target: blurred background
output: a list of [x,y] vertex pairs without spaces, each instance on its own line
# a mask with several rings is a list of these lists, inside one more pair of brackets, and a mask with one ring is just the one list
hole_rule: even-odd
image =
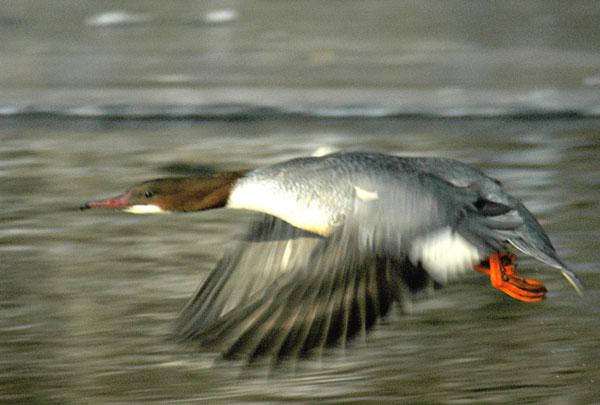
[[[596,1],[240,1],[142,0],[114,1],[25,0],[0,2],[0,359],[0,403],[160,402],[257,403],[270,402],[509,403],[596,404],[599,396],[600,292],[598,241],[600,237],[600,3]],[[489,281],[475,273],[416,303],[413,315],[390,315],[365,338],[285,370],[248,369],[229,364],[212,365],[216,355],[176,341],[172,331],[178,312],[235,236],[252,216],[243,212],[215,211],[185,215],[155,216],[78,212],[78,206],[86,200],[114,195],[140,180],[203,168],[226,170],[257,167],[312,153],[318,148],[368,147],[398,154],[444,156],[467,162],[502,180],[507,190],[524,201],[544,226],[562,258],[580,275],[587,289],[580,299],[557,272],[522,256],[519,261],[522,275],[543,281],[551,292],[539,305],[517,302],[489,287]]]
[[446,116],[491,116],[511,114],[571,113],[592,116],[599,115],[600,65],[600,7],[596,1],[537,1],[479,2],[457,1],[294,2],[248,1],[93,1],[3,1],[1,14],[0,111],[4,116],[33,112],[74,116],[196,117],[276,114],[284,111],[319,116],[385,116],[405,114],[428,114]]

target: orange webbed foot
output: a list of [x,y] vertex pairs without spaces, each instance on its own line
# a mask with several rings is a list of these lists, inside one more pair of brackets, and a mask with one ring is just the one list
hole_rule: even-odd
[[495,287],[514,298],[527,302],[533,302],[540,301],[545,298],[546,289],[543,283],[535,280],[525,279],[514,274],[514,263],[515,255],[504,252],[494,252],[489,257],[489,264],[487,268],[485,265],[474,266],[474,269],[479,272],[490,275],[491,284]]

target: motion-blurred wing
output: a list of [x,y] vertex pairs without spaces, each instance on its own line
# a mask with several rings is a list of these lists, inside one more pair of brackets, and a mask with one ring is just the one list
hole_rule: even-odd
[[215,267],[201,285],[181,313],[178,329],[179,334],[185,338],[191,337],[224,315],[247,302],[251,296],[255,299],[265,293],[265,289],[279,277],[295,267],[303,266],[310,256],[304,252],[309,252],[321,241],[322,237],[299,229],[271,216],[266,216],[252,225],[249,232],[233,247],[226,251]]
[[[416,289],[426,283],[426,274],[408,263],[395,261],[376,256],[359,247],[356,230],[343,226],[327,238],[313,239],[310,248],[303,253],[306,259],[293,262],[289,267],[270,278],[265,287],[236,300],[240,304],[229,311],[220,311],[224,314],[205,328],[199,328],[193,312],[196,307],[197,296],[187,308],[183,323],[185,336],[198,340],[204,345],[216,347],[223,352],[225,358],[244,357],[250,359],[267,356],[276,360],[287,357],[300,357],[313,348],[320,348],[338,341],[345,342],[348,338],[371,327],[376,320],[387,313],[392,302],[399,299],[401,292],[411,287]],[[206,286],[213,284],[210,278],[200,291],[212,289]],[[297,248],[307,248],[308,244],[301,242]],[[277,224],[284,228],[291,227],[282,222]]]

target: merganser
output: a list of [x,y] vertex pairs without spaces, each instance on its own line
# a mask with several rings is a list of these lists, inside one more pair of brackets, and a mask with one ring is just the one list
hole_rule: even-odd
[[205,345],[217,345],[225,358],[270,356],[275,359],[302,356],[312,349],[342,341],[359,332],[364,332],[379,318],[386,314],[394,301],[406,301],[406,294],[425,287],[428,279],[443,284],[470,269],[489,274],[492,285],[514,298],[528,302],[541,301],[547,291],[542,283],[517,276],[514,272],[515,255],[507,252],[507,244],[561,271],[581,296],[583,284],[558,256],[548,237],[538,222],[522,203],[502,190],[500,182],[483,174],[480,170],[451,159],[423,157],[400,157],[374,152],[339,152],[320,157],[298,158],[263,168],[191,177],[154,179],[134,186],[121,196],[105,200],[86,202],[81,208],[124,210],[135,213],[184,212],[223,207],[256,211],[266,214],[235,247],[223,256],[183,310],[178,330],[183,338],[196,340]]

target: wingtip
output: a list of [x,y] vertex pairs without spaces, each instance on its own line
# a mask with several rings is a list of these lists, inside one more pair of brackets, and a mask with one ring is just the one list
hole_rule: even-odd
[[583,284],[581,281],[574,273],[567,269],[561,269],[561,272],[563,275],[576,291],[579,296],[583,298],[583,293],[584,289]]

